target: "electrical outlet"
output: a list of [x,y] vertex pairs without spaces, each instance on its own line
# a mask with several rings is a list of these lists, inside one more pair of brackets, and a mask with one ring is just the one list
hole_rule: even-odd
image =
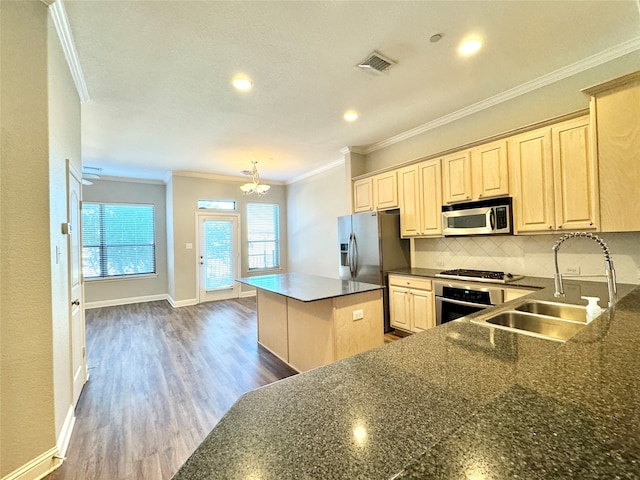
[[437,267],[444,267],[445,263],[444,259],[440,258],[438,258],[435,263]]
[[574,266],[576,267],[567,267],[564,269],[564,273],[572,275],[579,275],[580,273],[580,267],[578,266]]
[[354,310],[352,313],[352,317],[353,321],[359,320],[363,319],[364,313],[363,314],[363,309],[358,309],[360,310]]

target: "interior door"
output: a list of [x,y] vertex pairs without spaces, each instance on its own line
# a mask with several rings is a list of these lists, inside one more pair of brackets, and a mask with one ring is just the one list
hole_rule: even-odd
[[82,267],[81,218],[81,176],[67,160],[67,218],[69,229],[67,237],[68,245],[69,282],[71,362],[72,386],[72,397],[73,405],[76,405],[83,387],[87,380],[87,369],[85,355],[85,323],[83,290]]
[[240,261],[239,257],[240,247],[239,217],[235,215],[198,215],[198,286],[200,303],[210,301],[239,297],[239,287],[235,279],[240,276]]

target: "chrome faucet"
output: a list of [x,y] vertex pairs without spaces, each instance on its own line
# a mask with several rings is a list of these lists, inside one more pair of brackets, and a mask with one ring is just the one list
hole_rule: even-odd
[[[608,307],[613,306],[617,300],[617,293],[616,276],[614,267],[607,244],[597,236],[591,233],[583,232],[568,233],[559,238],[553,246],[555,266],[554,283],[555,289],[554,296],[559,297],[565,295],[563,287],[562,275],[559,271],[558,260],[558,251],[561,244],[570,238],[579,237],[583,237],[594,241],[599,244],[603,251],[605,259],[605,276],[607,280],[607,284],[609,297]],[[574,277],[586,277],[601,276],[603,275],[570,275]]]

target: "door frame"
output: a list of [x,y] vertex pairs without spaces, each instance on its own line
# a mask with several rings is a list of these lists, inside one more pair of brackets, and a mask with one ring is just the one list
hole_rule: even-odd
[[[234,278],[241,277],[241,217],[239,213],[220,213],[208,211],[209,212],[197,212],[195,216],[196,234],[196,253],[195,257],[196,273],[196,296],[198,304],[210,301],[212,299],[203,299],[200,286],[201,282],[201,271],[200,258],[203,248],[201,236],[200,225],[203,219],[207,217],[224,220],[224,219],[237,221],[237,238],[235,247],[237,251],[236,260],[236,264],[234,270]],[[240,287],[238,283],[234,281],[232,289],[232,295],[228,298],[239,298],[240,294]]]

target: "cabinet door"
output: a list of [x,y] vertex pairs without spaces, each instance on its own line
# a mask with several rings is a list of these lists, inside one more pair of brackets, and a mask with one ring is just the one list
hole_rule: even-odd
[[375,209],[383,209],[398,208],[397,171],[392,171],[373,176],[373,192]]
[[367,178],[355,181],[353,185],[354,203],[354,212],[368,211],[373,210],[373,203],[372,180],[371,178]]
[[407,237],[420,235],[419,211],[419,184],[418,167],[414,165],[402,168],[398,172],[399,205],[400,209],[400,228],[402,237]]
[[409,300],[409,290],[406,288],[390,285],[389,288],[390,325],[395,328],[398,328],[403,330],[410,331],[410,321]]
[[598,201],[595,160],[592,154],[591,147],[589,117],[586,116],[564,122],[552,128],[554,175],[555,211],[556,229],[595,229],[598,209]]
[[471,172],[470,151],[463,151],[442,158],[444,203],[452,203],[471,200],[472,196],[471,187]]
[[640,85],[640,71],[625,76],[588,89],[587,93],[592,95],[591,110],[594,120],[593,124],[597,132],[597,152],[600,216],[599,222],[601,231],[606,232],[640,231],[640,202],[634,199],[640,183]]
[[442,232],[441,222],[442,216],[442,185],[441,162],[440,158],[424,162],[418,165],[419,183],[419,215],[420,233],[423,235],[440,235]]
[[551,230],[555,228],[554,208],[553,171],[551,140],[551,128],[544,128],[517,136],[510,140],[510,153],[509,160],[512,173],[513,189],[515,233]]
[[472,165],[473,197],[479,199],[509,195],[509,183],[507,153],[507,144],[506,140],[502,140],[474,148],[471,153]]
[[411,290],[411,316],[413,320],[413,324],[411,326],[411,330],[415,332],[420,332],[435,326],[433,296],[432,292],[420,290]]

